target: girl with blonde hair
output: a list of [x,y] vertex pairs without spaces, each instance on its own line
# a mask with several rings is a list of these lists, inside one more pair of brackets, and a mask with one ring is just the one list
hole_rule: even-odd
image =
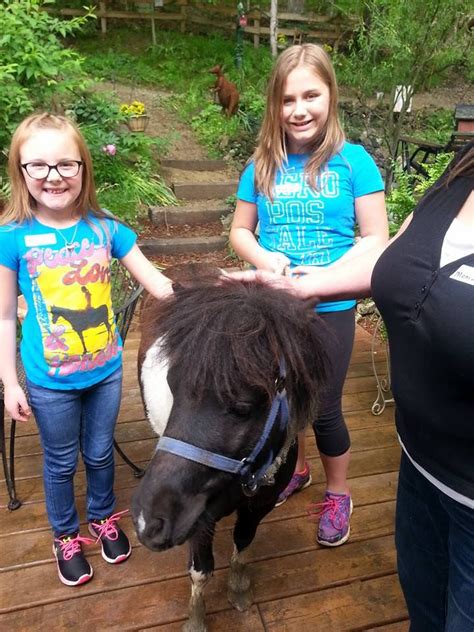
[[[258,269],[299,276],[320,267],[335,267],[352,258],[379,247],[387,241],[388,231],[382,178],[374,162],[363,147],[346,142],[338,117],[338,90],[334,70],[326,51],[313,43],[287,48],[277,60],[268,85],[266,109],[255,153],[241,176],[237,196],[237,205],[230,235],[231,243],[238,255]],[[354,300],[322,302],[316,308],[328,328],[327,350],[332,362],[331,380],[321,399],[320,413],[313,426],[327,481],[325,499],[319,506],[320,517],[317,540],[322,545],[339,546],[349,538],[352,503],[347,482],[350,445],[350,438],[342,413],[342,390],[352,350],[355,325]],[[309,467],[305,459],[304,435],[300,435],[298,463],[292,480],[279,498],[280,505],[293,493],[307,487],[311,482]],[[355,240],[356,223],[360,239]],[[254,235],[258,222],[259,236]]]
[[[13,135],[9,155],[11,195],[0,220],[0,376],[4,384],[6,410],[15,420],[25,421],[34,413],[44,453],[43,476],[48,517],[53,533],[53,550],[60,580],[66,585],[75,586],[91,580],[94,571],[82,552],[82,544],[94,542],[79,535],[80,522],[75,504],[73,481],[80,450],[85,464],[87,487],[86,502],[89,531],[101,546],[103,559],[112,564],[125,561],[131,553],[130,541],[116,522],[124,512],[115,513],[113,435],[121,398],[122,366],[122,342],[114,321],[111,299],[110,271],[112,258],[117,258],[148,291],[159,298],[172,292],[171,283],[146,259],[137,246],[135,233],[108,213],[100,209],[97,201],[90,153],[80,132],[72,122],[63,116],[42,113],[30,116],[21,123]],[[17,287],[26,299],[27,311],[22,327],[21,355],[26,374],[29,399],[19,384],[16,369],[16,337]]]

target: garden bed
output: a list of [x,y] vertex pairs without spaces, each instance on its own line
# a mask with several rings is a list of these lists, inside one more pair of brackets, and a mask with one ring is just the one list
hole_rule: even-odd
[[220,221],[197,224],[193,225],[187,224],[167,224],[157,225],[148,220],[144,220],[140,223],[139,232],[141,239],[149,239],[171,237],[197,237],[220,236],[223,232],[223,226]]

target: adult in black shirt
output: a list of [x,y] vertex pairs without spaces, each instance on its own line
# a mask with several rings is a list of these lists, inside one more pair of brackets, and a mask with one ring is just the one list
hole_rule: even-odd
[[396,404],[396,425],[402,447],[402,454],[397,499],[396,540],[399,577],[408,607],[412,632],[470,632],[474,630],[474,191],[474,147],[473,143],[456,159],[419,203],[403,232],[383,253],[375,266],[372,278],[372,293],[386,325],[390,344],[393,392]]

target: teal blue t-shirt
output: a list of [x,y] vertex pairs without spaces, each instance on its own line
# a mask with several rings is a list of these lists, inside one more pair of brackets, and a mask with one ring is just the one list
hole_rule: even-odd
[[0,264],[17,272],[20,292],[24,295],[28,308],[22,328],[21,354],[27,377],[36,385],[59,390],[86,388],[104,379],[120,367],[122,344],[114,319],[111,297],[110,268],[112,258],[122,258],[131,250],[136,240],[135,232],[113,219],[100,220],[89,214],[88,221],[81,219],[77,225],[60,231],[42,224],[37,220],[0,227]]
[[[373,159],[362,146],[346,142],[340,152],[333,156],[317,179],[316,190],[312,189],[306,181],[304,167],[308,158],[308,154],[290,154],[284,168],[276,174],[273,202],[255,189],[254,181],[255,171],[254,162],[249,163],[242,174],[237,193],[238,199],[256,204],[259,224],[259,244],[268,251],[283,253],[290,259],[292,267],[299,265],[326,266],[335,262],[349,250],[354,244],[356,218],[355,213],[355,198],[383,190],[384,186],[380,173]],[[356,301],[340,301],[319,304],[316,310],[321,312],[346,310],[353,306]]]

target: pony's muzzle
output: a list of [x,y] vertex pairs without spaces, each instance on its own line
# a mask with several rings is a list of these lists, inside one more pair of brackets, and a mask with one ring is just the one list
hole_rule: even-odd
[[170,528],[165,518],[158,516],[146,516],[142,508],[138,513],[132,512],[132,516],[139,541],[148,548],[155,551],[163,550],[172,547],[173,543],[170,539]]

